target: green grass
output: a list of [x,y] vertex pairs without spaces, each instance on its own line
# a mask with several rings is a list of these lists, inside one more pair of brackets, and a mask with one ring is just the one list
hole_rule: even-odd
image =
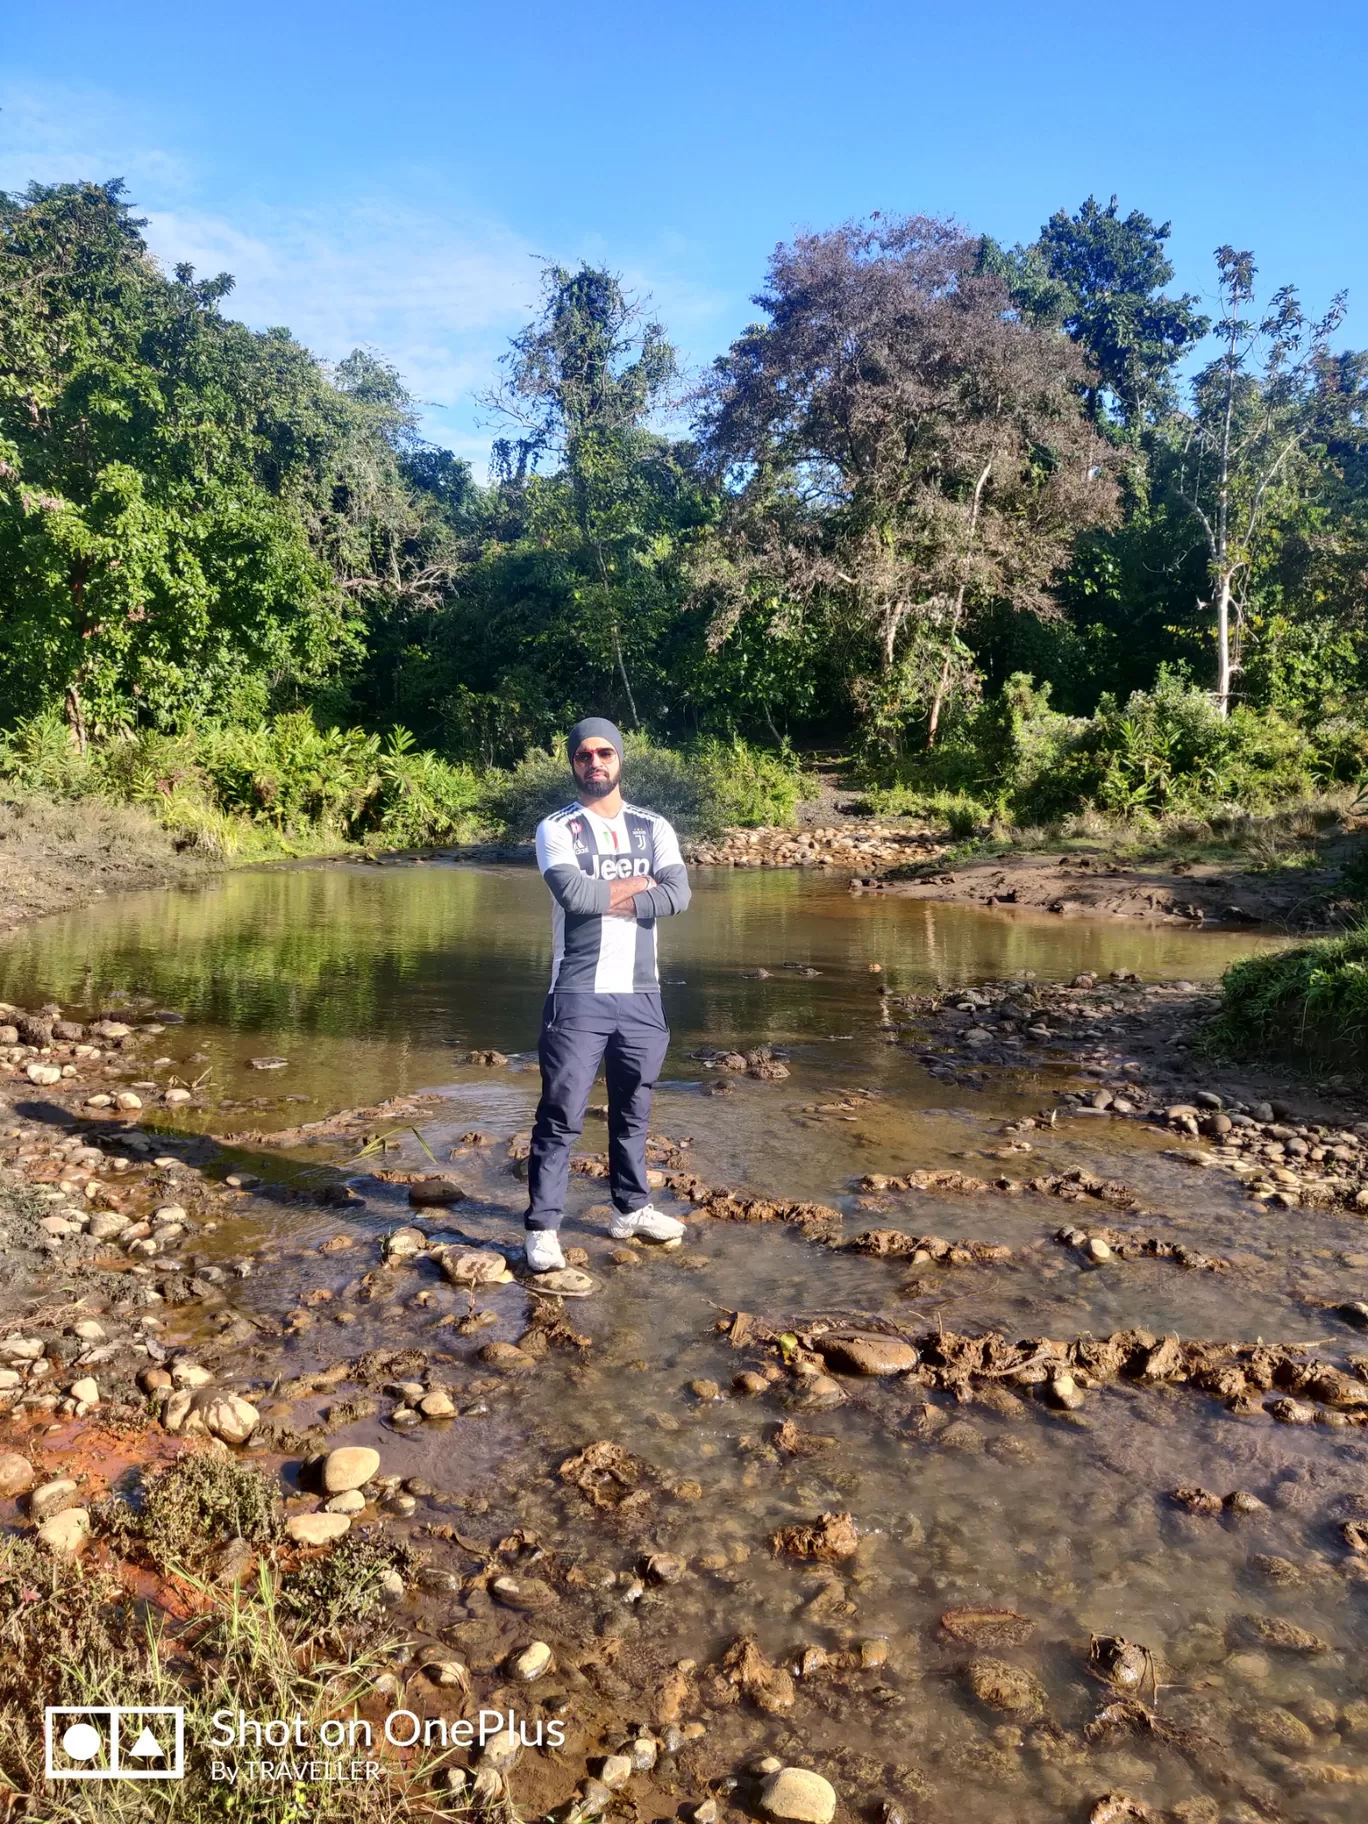
[[[197,1562],[234,1537],[252,1538],[263,1551],[256,1573],[240,1586],[220,1587],[179,1567],[174,1580],[192,1612],[188,1621],[171,1622],[93,1552],[86,1560],[53,1559],[22,1535],[0,1541],[0,1805],[48,1824],[212,1824],[412,1824],[461,1816],[457,1795],[437,1791],[445,1753],[425,1752],[400,1760],[375,1731],[375,1749],[358,1757],[380,1762],[383,1772],[373,1782],[233,1783],[212,1779],[212,1760],[249,1761],[253,1751],[214,1750],[213,1714],[242,1711],[257,1719],[303,1717],[305,1748],[290,1750],[299,1760],[323,1759],[318,1730],[327,1719],[352,1717],[393,1663],[396,1647],[378,1603],[343,1599],[346,1586],[370,1583],[372,1569],[408,1556],[391,1544],[347,1539],[351,1552],[312,1560],[306,1569],[280,1580],[271,1547],[278,1530],[277,1494],[254,1469],[206,1454],[183,1460],[147,1482],[135,1499],[134,1554],[143,1563],[184,1548]],[[186,1776],[182,1782],[45,1782],[43,1708],[50,1704],[184,1706]],[[96,1524],[116,1551],[131,1542],[102,1508]],[[332,1590],[323,1606],[291,1599]]]
[[1211,1031],[1212,1043],[1238,1054],[1287,1053],[1315,1054],[1368,1065],[1368,926],[1340,937],[1322,939],[1243,960],[1226,971],[1222,983],[1222,1002]]

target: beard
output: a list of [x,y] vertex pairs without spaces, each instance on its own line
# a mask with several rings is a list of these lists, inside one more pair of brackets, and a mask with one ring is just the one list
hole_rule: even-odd
[[585,778],[581,777],[578,782],[582,793],[588,799],[603,799],[616,788],[621,774],[610,778],[605,776]]

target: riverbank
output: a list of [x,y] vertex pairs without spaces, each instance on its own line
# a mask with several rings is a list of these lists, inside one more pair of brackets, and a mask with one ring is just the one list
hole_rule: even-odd
[[204,880],[224,864],[211,855],[180,844],[154,817],[136,807],[116,805],[97,800],[65,801],[26,796],[0,799],[0,936],[33,918],[86,905],[103,896],[155,887],[186,884]]
[[1123,861],[1107,850],[1072,847],[1064,852],[1001,852],[921,872],[917,878],[860,878],[853,890],[911,899],[930,899],[972,905],[1042,911],[1064,917],[1123,918],[1234,925],[1269,925],[1292,933],[1328,929],[1355,915],[1341,889],[1341,871],[1337,865],[1254,871],[1234,858],[1223,861]]

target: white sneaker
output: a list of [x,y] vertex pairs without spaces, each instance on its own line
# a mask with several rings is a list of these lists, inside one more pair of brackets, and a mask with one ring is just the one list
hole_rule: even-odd
[[536,1274],[565,1269],[566,1264],[557,1232],[553,1230],[531,1230],[526,1232],[525,1245],[525,1255],[528,1269]]
[[649,1203],[630,1213],[615,1212],[610,1225],[610,1236],[616,1240],[638,1239],[660,1243],[675,1241],[684,1237],[686,1230],[682,1222],[656,1209]]

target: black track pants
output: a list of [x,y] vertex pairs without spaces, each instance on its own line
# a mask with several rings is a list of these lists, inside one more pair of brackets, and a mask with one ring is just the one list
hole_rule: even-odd
[[525,1220],[528,1229],[556,1230],[563,1220],[572,1149],[581,1132],[592,1086],[602,1061],[607,1082],[610,1188],[615,1208],[627,1213],[650,1201],[646,1175],[646,1144],[653,1089],[665,1058],[669,1035],[658,991],[647,993],[603,994],[584,992],[552,993],[546,1000],[539,1044],[542,1090],[535,1121],[529,1163],[529,1206]]

